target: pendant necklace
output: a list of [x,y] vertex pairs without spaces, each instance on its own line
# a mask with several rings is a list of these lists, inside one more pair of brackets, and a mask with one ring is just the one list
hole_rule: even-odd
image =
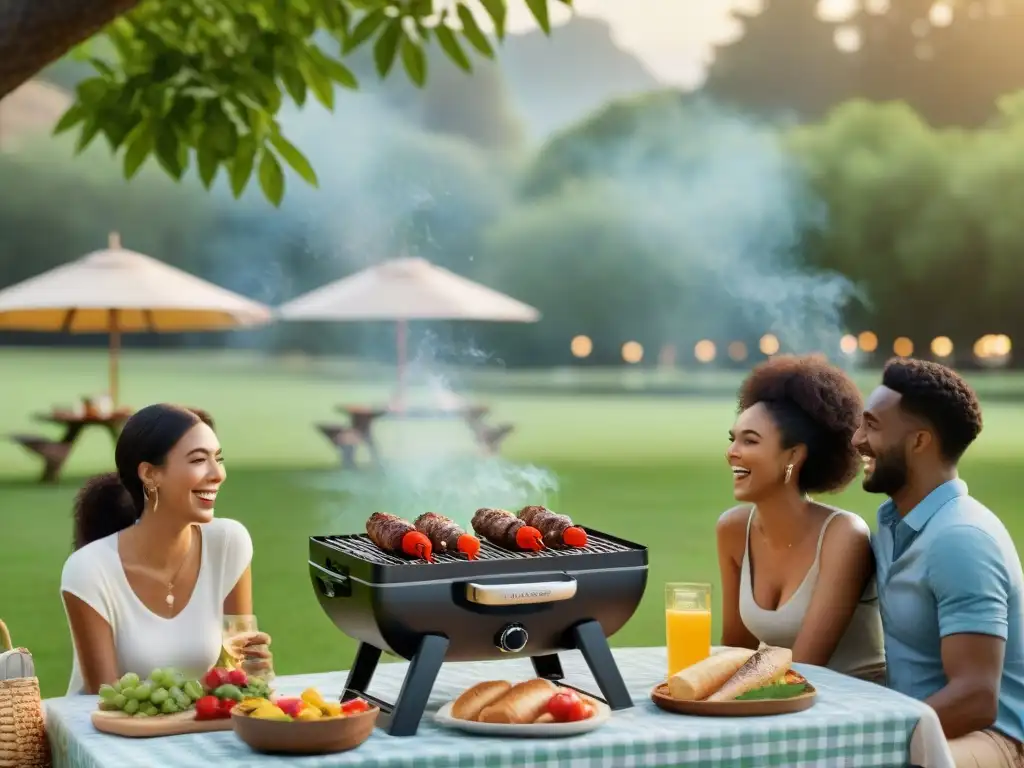
[[[175,602],[175,598],[173,594],[174,584],[190,555],[193,544],[193,538],[190,537],[190,542],[185,554],[177,570],[171,580],[167,584],[168,593],[165,599],[168,609],[172,611]],[[192,532],[190,527],[190,535]]]

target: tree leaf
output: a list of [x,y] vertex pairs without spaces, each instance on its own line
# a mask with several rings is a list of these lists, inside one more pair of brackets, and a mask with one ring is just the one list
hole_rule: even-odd
[[199,177],[205,188],[209,190],[217,174],[219,167],[219,158],[217,149],[215,145],[215,137],[208,133],[204,133],[199,142],[197,149],[197,164]]
[[75,148],[76,153],[81,153],[93,140],[99,131],[101,124],[97,116],[93,115],[86,119],[82,127],[80,135]]
[[292,144],[278,132],[271,137],[271,143],[287,164],[312,186],[318,187],[318,178],[313,168],[308,160],[297,147]]
[[123,160],[124,175],[128,179],[133,178],[154,148],[155,139],[152,122],[144,118],[131,132],[126,139],[126,148]]
[[448,56],[458,67],[467,72],[472,72],[472,67],[471,62],[463,50],[452,30],[442,23],[437,26],[434,31],[441,47]]
[[76,102],[67,109],[55,126],[53,131],[53,135],[57,135],[67,131],[85,119],[86,113],[80,104]]
[[96,104],[101,101],[106,94],[108,89],[108,83],[103,77],[92,77],[79,82],[76,88],[76,92],[79,102],[85,106],[90,106]]
[[240,197],[245,188],[253,170],[257,148],[256,140],[250,133],[239,138],[235,157],[231,164],[230,177],[232,192],[236,199]]
[[269,149],[265,149],[262,155],[258,171],[259,183],[267,199],[276,207],[280,205],[284,192],[284,177],[282,169],[277,159]]
[[427,71],[427,62],[425,53],[422,48],[406,36],[403,36],[401,46],[401,55],[404,67],[410,78],[416,85],[421,87],[425,84]]
[[507,8],[505,0],[480,0],[481,4],[492,20],[495,28],[496,35],[499,39],[503,39],[505,34],[505,27],[507,12]]
[[394,62],[402,35],[401,18],[394,18],[389,21],[387,26],[375,43],[373,52],[375,63],[379,76],[383,78],[390,72]]
[[551,30],[548,4],[548,0],[525,0],[527,6],[545,34],[550,34]]
[[182,152],[183,146],[175,130],[168,126],[161,126],[157,132],[155,144],[155,154],[161,166],[176,180],[180,180],[184,173],[186,166],[182,159]]
[[329,78],[343,87],[354,90],[359,88],[358,80],[351,70],[341,62],[328,56],[316,57]]
[[318,101],[330,110],[334,108],[334,84],[324,71],[307,58],[301,58],[298,63],[299,69],[306,82],[313,91]]
[[387,18],[383,9],[378,9],[367,14],[360,20],[345,39],[343,46],[343,53],[347,54],[368,40]]
[[494,58],[494,50],[479,26],[470,9],[466,6],[460,3],[456,6],[459,19],[463,27],[463,34],[473,47],[477,49],[480,53],[489,58]]
[[307,87],[306,82],[302,74],[297,68],[290,66],[283,66],[280,73],[282,81],[289,95],[298,106],[304,106],[307,94]]

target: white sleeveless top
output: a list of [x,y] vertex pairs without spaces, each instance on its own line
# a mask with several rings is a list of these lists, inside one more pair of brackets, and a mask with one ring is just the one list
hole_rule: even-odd
[[[748,519],[742,567],[739,600],[740,617],[744,625],[762,644],[792,649],[802,625],[818,580],[821,549],[827,527],[836,516],[847,513],[840,510],[833,511],[825,521],[818,538],[815,559],[797,590],[774,611],[759,607],[754,598],[749,557],[750,529],[755,510],[752,509]],[[875,578],[872,577],[852,617],[849,625],[827,665],[831,669],[849,675],[872,674],[885,663],[884,638],[878,602]]]
[[[143,678],[156,668],[175,667],[192,679],[199,679],[216,661],[221,650],[224,601],[250,564],[253,550],[250,536],[242,524],[232,519],[217,518],[198,527],[201,535],[201,563],[196,584],[187,606],[174,618],[164,618],[150,611],[141,601],[130,586],[118,553],[118,532],[77,549],[67,560],[62,571],[61,591],[74,595],[91,607],[110,624],[115,644],[118,675],[133,672]],[[68,696],[84,693],[84,685],[76,649]]]

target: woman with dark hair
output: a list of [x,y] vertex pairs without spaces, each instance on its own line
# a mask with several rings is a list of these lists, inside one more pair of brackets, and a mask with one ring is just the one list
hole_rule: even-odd
[[[74,551],[63,566],[61,590],[75,651],[69,694],[96,693],[101,684],[110,683],[129,671],[145,677],[155,668],[173,667],[192,677],[201,677],[217,660],[221,652],[223,616],[252,614],[251,572],[252,542],[244,526],[235,520],[213,517],[217,494],[225,478],[221,449],[209,416],[201,411],[160,404],[140,409],[125,424],[115,447],[116,472],[89,479],[75,500]],[[247,655],[270,657],[263,649],[270,641],[265,634],[254,634],[245,639]]]
[[761,644],[791,648],[794,661],[830,667],[840,672],[880,682],[884,679],[884,648],[868,526],[859,516],[815,501],[809,494],[841,491],[856,476],[861,460],[851,441],[861,417],[862,399],[853,381],[821,356],[778,356],[754,368],[739,391],[739,415],[729,435],[727,458],[733,475],[734,497],[743,504],[727,511],[718,519],[717,534],[723,601],[723,645],[756,648]]

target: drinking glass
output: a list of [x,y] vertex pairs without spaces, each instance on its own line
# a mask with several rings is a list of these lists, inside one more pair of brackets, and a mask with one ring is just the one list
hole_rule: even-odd
[[676,583],[665,584],[665,600],[668,671],[669,678],[681,670],[710,656],[711,652],[711,585],[704,583]]
[[245,641],[252,635],[259,632],[257,620],[255,615],[225,615],[223,622],[222,643],[233,654],[241,656],[241,666],[247,675],[262,678],[269,683],[274,677],[272,658],[269,652],[269,648],[266,644],[252,645],[245,645]]

